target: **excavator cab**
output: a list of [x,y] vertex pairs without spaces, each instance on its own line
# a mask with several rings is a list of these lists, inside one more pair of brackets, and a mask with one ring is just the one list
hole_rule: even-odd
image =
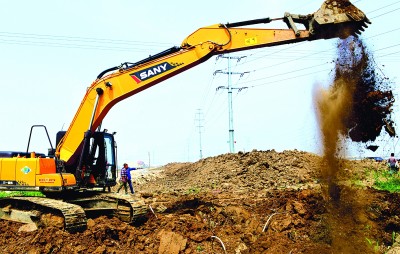
[[[80,156],[74,160],[74,163],[66,164],[62,165],[63,169],[62,170],[68,173],[74,174],[78,185],[81,188],[96,188],[100,187],[104,188],[116,185],[117,172],[116,145],[114,138],[115,133],[108,133],[106,129],[103,131],[98,131],[85,135],[85,139],[82,143]],[[59,143],[66,131],[61,131],[57,133],[57,143]]]
[[90,174],[84,173],[84,179],[88,182],[88,186],[99,187],[108,187],[116,185],[116,167],[117,169],[116,160],[116,148],[114,139],[114,135],[106,132],[95,132],[92,136],[90,146],[88,160],[85,165],[86,169],[90,168]]

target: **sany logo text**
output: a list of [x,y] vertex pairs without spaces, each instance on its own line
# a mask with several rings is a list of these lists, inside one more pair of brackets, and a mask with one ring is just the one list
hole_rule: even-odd
[[148,79],[154,77],[172,69],[176,67],[177,66],[171,65],[171,64],[167,62],[163,62],[163,63],[156,65],[140,71],[130,74],[131,77],[138,83],[139,83]]

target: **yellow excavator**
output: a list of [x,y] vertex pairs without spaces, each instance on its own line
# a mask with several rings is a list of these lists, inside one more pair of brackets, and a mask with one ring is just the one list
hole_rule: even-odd
[[[364,13],[347,0],[326,0],[317,12],[307,15],[300,15],[285,13],[284,17],[276,19],[265,18],[225,24],[217,24],[201,28],[189,35],[179,47],[173,47],[155,55],[134,63],[126,62],[118,66],[110,68],[100,73],[88,89],[67,131],[57,133],[55,149],[44,125],[32,126],[26,151],[0,151],[0,190],[41,190],[47,197],[16,197],[0,199],[0,218],[24,222],[39,221],[43,213],[56,213],[64,218],[65,229],[72,232],[83,230],[86,226],[86,219],[89,214],[104,214],[108,212],[118,216],[131,223],[148,212],[146,204],[136,196],[128,197],[103,191],[117,184],[116,147],[113,134],[101,128],[102,121],[111,108],[117,103],[129,97],[195,66],[216,55],[265,47],[316,40],[357,36],[366,28],[369,21]],[[43,128],[51,144],[47,154],[31,152],[29,146],[33,128]],[[276,29],[257,28],[253,26],[278,21],[286,23],[288,29]]]

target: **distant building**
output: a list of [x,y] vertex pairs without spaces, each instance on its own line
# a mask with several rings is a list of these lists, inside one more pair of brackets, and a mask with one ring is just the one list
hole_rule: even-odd
[[130,162],[130,163],[128,162],[129,167],[133,167],[137,169],[149,168],[148,167],[148,165],[147,165],[142,161],[139,160],[135,162]]

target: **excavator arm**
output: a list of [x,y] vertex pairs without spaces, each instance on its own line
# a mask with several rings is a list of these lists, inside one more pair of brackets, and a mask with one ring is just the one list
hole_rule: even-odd
[[[102,121],[111,108],[117,103],[129,97],[199,64],[216,55],[258,48],[323,39],[338,38],[345,38],[351,35],[357,36],[366,28],[369,21],[363,12],[358,9],[347,0],[326,0],[317,12],[307,15],[296,15],[285,13],[284,18],[274,19],[262,19],[224,24],[217,24],[199,29],[187,37],[182,43],[180,47],[174,47],[136,63],[124,63],[119,66],[108,69],[101,73],[88,89],[72,122],[56,150],[56,156],[67,164],[74,164],[79,159],[82,148],[85,144],[84,132],[86,139],[100,126]],[[280,21],[285,23],[289,27],[286,29],[273,29],[253,28],[254,25],[273,22]]]

